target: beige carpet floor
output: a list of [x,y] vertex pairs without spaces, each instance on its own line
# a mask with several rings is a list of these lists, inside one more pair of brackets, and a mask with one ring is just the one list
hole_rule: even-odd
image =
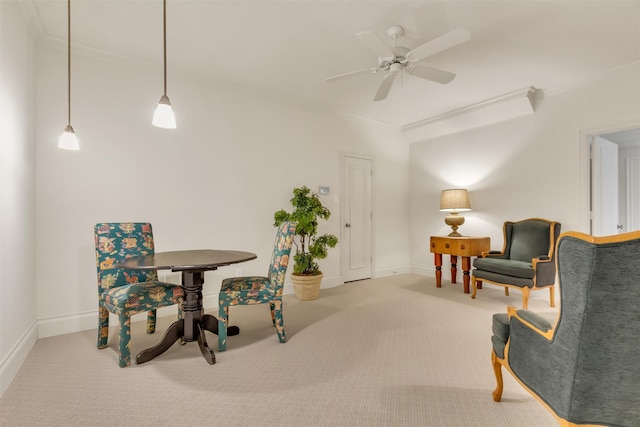
[[[108,349],[96,349],[96,330],[40,339],[0,401],[0,426],[434,426],[541,427],[557,425],[553,417],[506,373],[503,402],[492,402],[491,393],[496,384],[490,362],[491,315],[505,310],[508,304],[519,306],[522,298],[516,291],[506,298],[501,288],[485,286],[475,301],[462,292],[462,285],[443,282],[443,288],[436,288],[434,278],[410,274],[350,283],[322,291],[319,300],[304,302],[285,294],[284,317],[288,343],[280,344],[271,323],[267,305],[231,308],[231,321],[241,328],[241,335],[229,338],[227,352],[216,352],[217,364],[208,366],[195,343],[176,344],[161,356],[145,364],[122,369],[117,364],[117,330],[112,326]],[[158,334],[145,335],[143,320],[132,325],[132,355],[156,343],[174,318],[164,317],[158,320]],[[556,311],[548,306],[548,292],[533,292],[528,308],[551,317]],[[217,336],[209,334],[208,343],[217,350]]]

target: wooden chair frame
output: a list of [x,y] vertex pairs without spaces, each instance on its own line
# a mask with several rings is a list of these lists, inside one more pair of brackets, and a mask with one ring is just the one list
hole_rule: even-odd
[[[561,417],[532,389],[525,384],[514,372],[510,366],[509,361],[509,355],[511,343],[511,336],[509,336],[504,349],[504,357],[500,359],[493,348],[491,354],[491,361],[496,381],[496,387],[492,393],[493,400],[500,403],[503,392],[503,383],[502,368],[504,367],[522,387],[544,406],[556,419],[561,427],[601,427],[607,424],[577,424]],[[516,307],[510,306],[506,309],[510,324],[512,318],[515,318],[526,327],[542,337],[549,342],[553,341],[558,328],[562,316],[562,312],[559,313],[550,329],[546,330],[541,329],[522,317],[518,312]],[[558,240],[563,237],[568,236],[574,237],[591,243],[598,244],[615,243],[629,240],[631,235],[632,238],[640,238],[640,231],[631,233],[627,233],[623,235],[618,235],[602,237],[596,237],[577,232],[566,232],[562,234]]]
[[[472,271],[471,281],[472,283],[472,293],[471,298],[475,300],[478,289],[482,289],[483,281],[498,286],[504,287],[505,296],[509,296],[509,288],[521,290],[522,294],[522,304],[524,309],[528,309],[528,300],[532,290],[536,290],[549,289],[550,297],[550,306],[555,308],[555,283],[544,285],[538,285],[537,280],[537,276],[533,276],[533,287],[522,287],[508,283],[500,282],[483,278],[478,278],[474,276]],[[556,233],[556,227],[561,225],[557,222],[541,218],[529,218],[518,221],[507,221],[503,226],[503,247],[500,252],[494,251],[482,252],[481,256],[482,258],[503,256],[507,249],[507,229],[506,225],[509,223],[515,224],[534,220],[547,222],[550,224],[549,231],[549,236],[550,242],[554,242]],[[555,244],[551,244],[548,252],[546,256],[538,257],[532,259],[532,269],[536,272],[538,264],[547,263],[555,263]]]

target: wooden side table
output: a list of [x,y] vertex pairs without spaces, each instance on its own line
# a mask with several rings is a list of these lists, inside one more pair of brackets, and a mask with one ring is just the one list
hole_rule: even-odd
[[434,253],[434,259],[436,270],[436,286],[441,288],[442,266],[442,255],[446,254],[450,255],[451,261],[451,283],[456,284],[457,264],[457,257],[462,256],[462,262],[464,293],[470,293],[470,271],[471,265],[470,258],[473,256],[478,256],[490,250],[490,237],[468,237],[430,236],[430,252]]

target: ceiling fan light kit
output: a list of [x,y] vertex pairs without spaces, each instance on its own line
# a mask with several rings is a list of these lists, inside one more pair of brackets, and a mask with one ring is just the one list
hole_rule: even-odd
[[419,63],[428,57],[462,43],[470,39],[470,34],[468,30],[461,28],[454,29],[412,50],[403,46],[397,46],[397,38],[404,34],[403,27],[395,25],[388,28],[387,34],[392,40],[393,46],[389,47],[372,31],[364,31],[357,34],[357,38],[370,48],[378,57],[378,66],[333,76],[325,79],[328,83],[360,75],[376,73],[382,71],[388,72],[382,80],[373,101],[385,100],[391,88],[396,74],[401,74],[404,69],[410,75],[443,84],[451,82],[455,77],[454,73],[425,66]]

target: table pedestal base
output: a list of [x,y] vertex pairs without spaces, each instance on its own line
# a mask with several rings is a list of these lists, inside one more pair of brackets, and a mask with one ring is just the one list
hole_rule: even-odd
[[[184,270],[182,274],[182,287],[185,292],[185,297],[182,305],[183,313],[183,318],[173,323],[168,329],[160,342],[156,345],[139,353],[136,357],[136,364],[141,364],[149,361],[168,350],[178,339],[183,343],[197,341],[205,360],[210,364],[215,364],[215,353],[208,345],[206,341],[205,330],[218,335],[218,319],[213,315],[203,314],[202,291],[204,280],[204,271],[198,270]],[[235,326],[229,326],[226,331],[228,336],[239,335],[239,328]]]
[[[149,361],[163,353],[171,347],[175,342],[184,338],[184,319],[180,319],[172,324],[167,330],[160,343],[148,349],[141,351],[136,357],[136,364],[141,364]],[[218,334],[218,321],[216,317],[211,315],[203,315],[201,322],[194,318],[193,327],[201,352],[209,364],[215,364],[215,355],[213,350],[208,345],[206,341],[205,330]],[[239,335],[239,328],[236,326],[229,326],[227,332],[227,336]],[[194,341],[194,339],[190,340],[184,339],[184,344],[188,341]]]

